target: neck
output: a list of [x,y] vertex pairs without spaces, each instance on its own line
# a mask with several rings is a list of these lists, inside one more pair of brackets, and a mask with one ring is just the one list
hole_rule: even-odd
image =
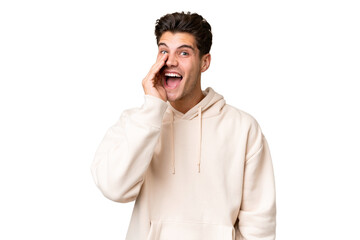
[[198,90],[194,93],[189,96],[186,97],[172,102],[170,102],[171,106],[174,108],[178,111],[184,114],[196,105],[205,97],[200,88],[199,90]]

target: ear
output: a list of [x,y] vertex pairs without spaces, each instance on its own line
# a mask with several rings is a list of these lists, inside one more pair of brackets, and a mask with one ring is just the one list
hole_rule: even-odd
[[208,54],[203,55],[201,59],[201,72],[204,72],[209,68],[211,60],[211,56],[210,53],[206,53]]

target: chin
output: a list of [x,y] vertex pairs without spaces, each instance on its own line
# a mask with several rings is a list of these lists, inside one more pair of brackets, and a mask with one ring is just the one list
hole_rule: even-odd
[[173,92],[171,93],[167,92],[167,100],[170,102],[174,102],[180,99],[179,94],[177,92]]
[[177,100],[176,96],[171,95],[167,94],[167,99],[169,102],[173,102]]

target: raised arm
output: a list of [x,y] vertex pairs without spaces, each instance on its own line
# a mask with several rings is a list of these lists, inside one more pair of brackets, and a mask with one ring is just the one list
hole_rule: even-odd
[[142,107],[137,109],[128,110],[123,113],[117,123],[108,130],[96,152],[91,168],[93,177],[96,184],[105,196],[113,201],[122,202],[127,202],[135,200],[138,195],[145,177],[146,171],[151,161],[155,147],[159,139],[162,121],[165,112],[167,108],[165,89],[161,86],[161,70],[165,63],[167,58],[167,53],[157,58],[156,62],[152,67],[142,83],[145,94],[145,101]]

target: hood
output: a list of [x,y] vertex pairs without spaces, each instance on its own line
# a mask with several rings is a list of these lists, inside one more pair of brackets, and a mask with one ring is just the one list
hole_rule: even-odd
[[[198,173],[200,173],[201,162],[202,154],[201,156],[202,146],[202,119],[220,114],[221,110],[225,105],[225,101],[222,95],[218,94],[211,88],[207,88],[203,93],[205,96],[201,101],[187,112],[186,113],[182,113],[173,108],[169,102],[168,103],[167,113],[169,113],[167,117],[169,118],[164,121],[170,121],[171,125],[171,132],[170,130],[171,138],[171,153],[172,169],[172,173],[175,174],[175,156],[174,152],[176,151],[176,147],[174,144],[174,138],[176,137],[174,134],[174,119],[176,118],[180,119],[193,120],[198,116],[198,130],[197,128],[198,134],[198,151],[196,159],[197,159],[196,165],[197,167]],[[193,130],[196,131],[196,129]]]
[[168,107],[167,112],[169,113],[173,113],[175,118],[177,118],[191,120],[198,116],[199,114],[199,108],[201,108],[202,116],[202,118],[210,117],[219,114],[225,104],[225,100],[224,100],[223,96],[217,93],[211,88],[210,87],[203,91],[203,93],[205,96],[201,101],[187,112],[186,113],[182,113],[173,108],[169,102],[168,103]]

